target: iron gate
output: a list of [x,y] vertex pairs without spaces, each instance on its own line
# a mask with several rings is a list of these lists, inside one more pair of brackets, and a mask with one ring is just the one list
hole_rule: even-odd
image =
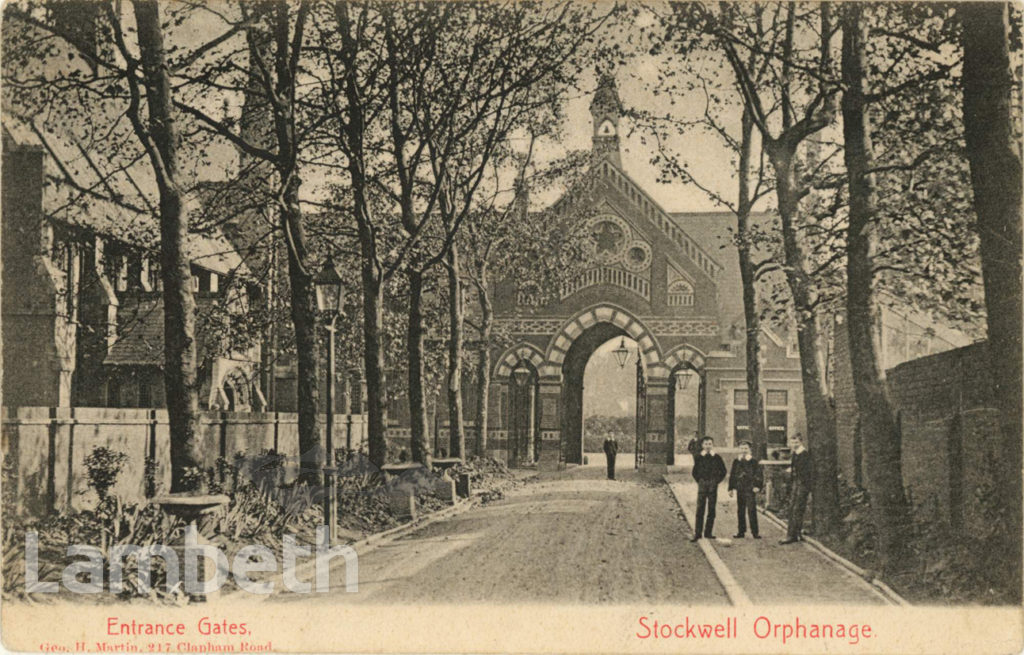
[[646,397],[646,382],[642,356],[638,348],[636,368],[636,402],[635,469],[643,466],[646,458],[647,442],[647,431],[648,417]]

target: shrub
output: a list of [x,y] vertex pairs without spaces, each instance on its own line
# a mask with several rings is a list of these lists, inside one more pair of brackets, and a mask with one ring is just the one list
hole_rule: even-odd
[[85,459],[85,464],[88,472],[89,486],[96,491],[101,503],[107,499],[110,490],[114,485],[128,458],[124,453],[102,446],[96,446]]

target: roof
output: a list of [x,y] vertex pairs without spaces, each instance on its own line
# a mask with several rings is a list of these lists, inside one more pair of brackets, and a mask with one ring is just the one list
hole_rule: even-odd
[[162,298],[143,298],[122,303],[118,313],[119,324],[118,337],[110,349],[104,361],[104,365],[143,366],[163,366],[164,362],[164,315]]
[[[136,159],[129,165],[104,169],[105,164],[98,155],[72,135],[48,132],[34,122],[5,112],[3,128],[5,145],[40,147],[46,156],[43,195],[43,212],[51,220],[77,227],[145,249],[156,250],[159,245],[159,223],[156,213],[158,191],[150,167],[144,159]],[[207,232],[188,234],[187,249],[193,264],[223,275],[248,272],[241,257],[219,229]]]
[[[164,366],[164,316],[163,299],[157,295],[132,296],[123,300],[118,309],[118,336],[103,361],[104,365],[125,366]],[[196,334],[197,362],[202,362],[210,352],[209,342],[204,339],[201,329],[197,326]],[[197,299],[197,309],[208,308],[211,301],[206,299]]]
[[732,231],[736,231],[737,223],[736,217],[732,212],[680,213],[669,213],[669,217],[706,252],[712,254],[713,258],[721,267],[716,283],[718,294],[719,315],[724,329],[732,322],[738,319],[743,320],[742,286],[737,249],[733,243]]

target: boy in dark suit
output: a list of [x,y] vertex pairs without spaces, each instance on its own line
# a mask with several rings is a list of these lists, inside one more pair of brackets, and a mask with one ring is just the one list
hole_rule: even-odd
[[726,475],[726,468],[721,456],[713,452],[713,441],[712,437],[704,436],[701,441],[702,450],[695,458],[692,474],[698,484],[697,511],[695,533],[691,540],[695,542],[702,537],[707,538],[714,538],[713,531],[715,516],[715,508],[717,501],[717,488]]
[[730,496],[737,495],[738,531],[734,538],[744,538],[748,519],[753,538],[760,539],[756,506],[756,494],[763,486],[763,475],[760,464],[751,455],[751,442],[742,442],[740,446],[741,452],[739,458],[733,462],[730,474],[728,488]]
[[789,511],[789,518],[786,538],[778,543],[782,544],[791,544],[803,539],[801,532],[808,499],[813,481],[813,468],[810,451],[805,448],[802,436],[798,433],[790,438],[790,445],[793,450],[791,462],[791,470],[792,478]]

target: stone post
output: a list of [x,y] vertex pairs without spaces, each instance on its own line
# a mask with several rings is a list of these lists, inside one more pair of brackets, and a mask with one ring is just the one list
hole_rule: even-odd
[[667,436],[669,404],[668,400],[669,382],[668,378],[649,378],[647,384],[647,454],[644,469],[649,472],[663,473],[667,470],[668,454],[667,448],[669,441]]
[[540,420],[540,433],[541,443],[538,470],[543,471],[552,471],[559,469],[562,449],[561,442],[561,418],[559,408],[562,393],[562,382],[560,378],[553,377],[541,378],[538,395]]

